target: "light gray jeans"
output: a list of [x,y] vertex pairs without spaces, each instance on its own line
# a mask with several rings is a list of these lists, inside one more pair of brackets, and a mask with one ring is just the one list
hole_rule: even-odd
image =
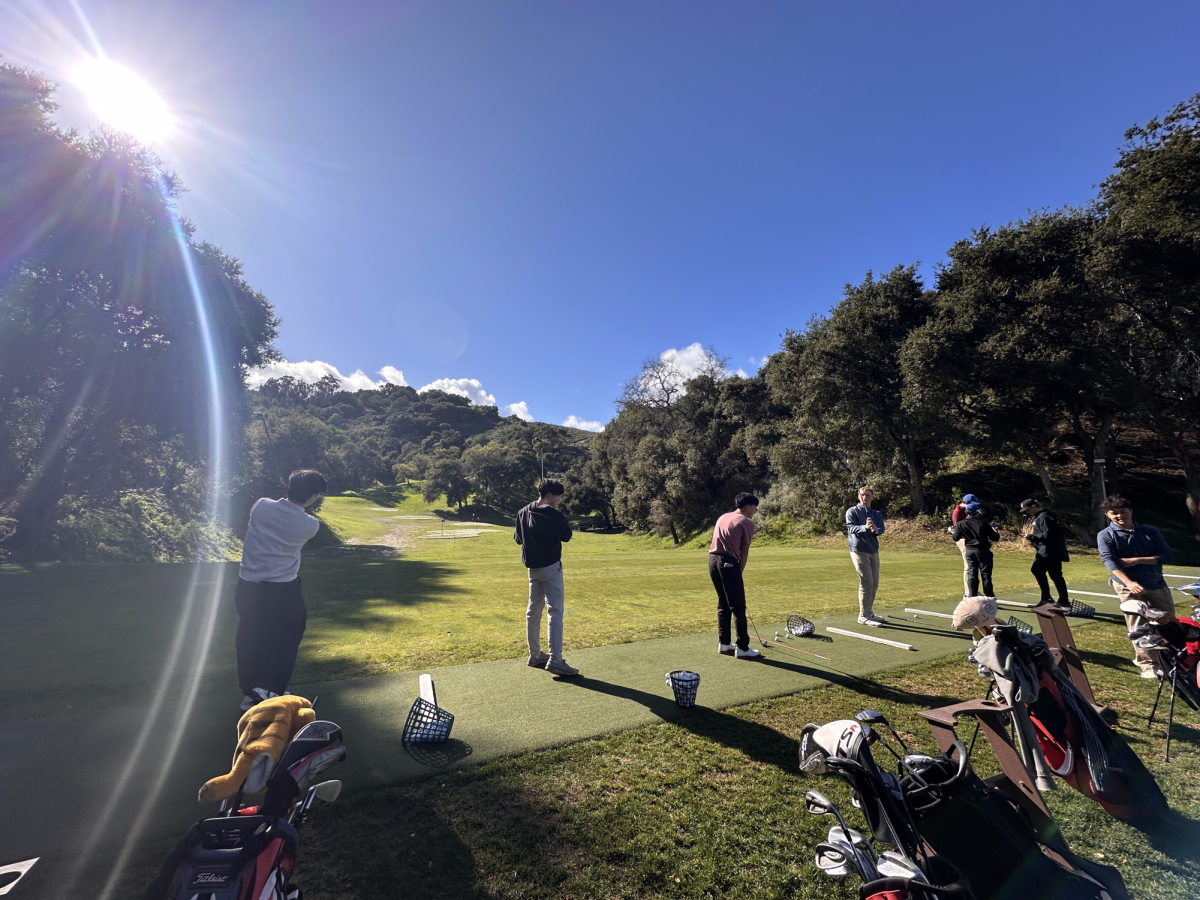
[[529,600],[527,610],[527,638],[530,655],[535,656],[541,652],[540,641],[540,628],[543,606],[547,608],[547,626],[549,650],[552,659],[562,659],[564,595],[563,569],[561,561],[548,566],[539,568],[529,568]]
[[852,561],[859,578],[859,585],[858,596],[861,617],[870,617],[873,613],[873,606],[879,583],[879,554],[850,551]]

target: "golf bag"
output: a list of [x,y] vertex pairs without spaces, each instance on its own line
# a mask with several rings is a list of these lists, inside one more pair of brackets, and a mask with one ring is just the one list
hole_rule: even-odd
[[[158,875],[142,896],[145,900],[301,900],[301,890],[290,883],[298,850],[298,828],[317,788],[308,787],[315,777],[346,756],[340,728],[332,722],[318,720],[303,727],[290,743],[267,782],[263,800],[259,805],[239,808],[242,795],[240,790],[222,816],[203,819],[189,829],[163,864]],[[301,803],[299,797],[308,789],[310,795]]]
[[[991,638],[1011,652],[1012,660],[1008,668],[1010,674],[1019,666],[1037,680],[1035,699],[1025,702],[1035,738],[1049,769],[1062,778],[1073,788],[1101,805],[1110,815],[1123,820],[1148,819],[1163,815],[1168,803],[1150,772],[1058,668],[1041,638],[1007,626],[996,626]],[[1006,674],[994,673],[1002,680]]]
[[[1147,649],[1157,651],[1163,674],[1163,681],[1193,709],[1200,709],[1200,623],[1190,617],[1180,617],[1171,621],[1149,619],[1146,624],[1128,633],[1132,641],[1142,642]],[[1145,611],[1134,608],[1126,609],[1128,603],[1121,606],[1123,611],[1136,613]]]
[[298,847],[298,837],[295,827],[279,817],[255,815],[235,815],[202,820],[189,829],[143,896],[144,900],[187,900],[198,895],[206,900],[298,900],[302,893],[290,883]]
[[862,885],[859,894],[860,900],[938,900],[944,898],[958,900],[972,900],[974,896],[965,877],[953,864],[938,856],[931,856],[919,865],[927,880],[923,881],[906,878],[881,878]]
[[979,897],[1009,900],[1051,900],[1128,900],[1129,896],[1117,869],[1093,863],[1074,855],[1059,834],[1039,835],[1016,801],[1002,791],[985,783],[973,772],[962,743],[957,741],[948,753],[914,762],[913,771],[901,780],[905,798],[923,838],[942,857],[954,862],[975,887]]
[[801,742],[801,769],[810,773],[839,772],[851,782],[855,802],[867,819],[874,839],[901,849],[913,859],[933,856],[956,867],[978,900],[1130,900],[1117,870],[1089,863],[1074,856],[1059,836],[1051,848],[1043,848],[1036,831],[1009,797],[976,777],[961,743],[956,743],[950,756],[911,757],[910,772],[902,778],[880,770],[873,760],[860,723],[844,720],[822,726],[806,725]]

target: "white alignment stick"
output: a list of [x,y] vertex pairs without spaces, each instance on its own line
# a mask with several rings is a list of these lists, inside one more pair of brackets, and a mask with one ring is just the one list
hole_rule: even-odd
[[825,629],[827,632],[887,645],[906,650],[915,651],[916,649],[913,645],[849,631],[827,626]]
[[904,611],[910,613],[930,616],[948,619],[953,619],[953,615],[911,608],[905,608]]
[[1001,607],[1023,609],[1029,610],[1034,608],[1034,604],[1023,603],[1015,601],[997,600],[997,605]]
[[1173,573],[1162,573],[1164,577],[1171,578],[1175,578],[1187,580],[1191,580],[1194,576],[1171,574]]

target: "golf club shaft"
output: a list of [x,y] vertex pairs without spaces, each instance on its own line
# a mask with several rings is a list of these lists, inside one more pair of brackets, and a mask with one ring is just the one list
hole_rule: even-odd
[[760,641],[761,645],[765,648],[770,648],[774,647],[809,656],[827,661],[832,661],[830,658],[817,654],[791,647],[780,642]]

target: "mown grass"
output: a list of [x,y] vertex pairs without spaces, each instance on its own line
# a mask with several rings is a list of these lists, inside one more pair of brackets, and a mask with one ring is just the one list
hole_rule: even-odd
[[[836,801],[853,824],[863,825],[841,778],[799,776],[796,763],[797,738],[805,722],[848,717],[866,706],[884,711],[909,742],[933,751],[933,740],[918,711],[982,693],[983,683],[964,659],[953,659],[895,672],[852,685],[811,691],[721,712],[699,710],[687,722],[648,727],[559,749],[488,763],[386,788],[354,793],[315,813],[305,836],[298,878],[310,900],[373,900],[377,898],[714,898],[856,898],[857,882],[831,883],[813,866],[813,848],[833,822],[803,812],[803,794],[814,786]],[[1097,697],[1119,711],[1124,735],[1155,774],[1176,813],[1148,834],[1108,817],[1100,807],[1063,785],[1046,799],[1076,852],[1119,867],[1135,899],[1192,898],[1200,884],[1200,779],[1195,775],[1200,739],[1196,712],[1181,710],[1169,765],[1163,762],[1164,731],[1160,724],[1147,733],[1144,719],[1153,697],[1153,685],[1136,678],[1122,628],[1098,623],[1077,631]],[[996,763],[981,740],[973,760],[981,774],[992,774]]]
[[[0,681],[0,718],[19,718],[32,708],[46,714],[87,704],[105,706],[137,701],[153,692],[195,575],[202,603],[217,584],[221,600],[204,676],[207,684],[233,690],[236,563],[201,565],[51,565],[0,570],[0,654],[10,675]],[[310,616],[293,683],[297,684],[523,656],[527,576],[508,529],[459,540],[413,539],[401,557],[305,558],[300,571]],[[708,631],[715,627],[713,592],[706,568],[706,547],[666,548],[645,537],[580,532],[566,547],[566,650]],[[761,624],[780,621],[794,611],[814,619],[855,610],[857,582],[844,544],[754,546],[746,576],[750,615]],[[945,547],[886,545],[882,554],[880,607],[948,600],[961,593],[961,557],[948,539]],[[430,509],[415,493],[394,488],[358,497],[329,498],[320,515],[346,538],[358,537],[365,552],[389,522],[410,523],[417,531],[441,527],[436,521],[393,519],[399,515],[423,515]],[[996,586],[1000,590],[1029,590],[1028,554],[997,554]],[[1066,567],[1068,580],[1076,584],[1104,577],[1094,557],[1079,557]]]

